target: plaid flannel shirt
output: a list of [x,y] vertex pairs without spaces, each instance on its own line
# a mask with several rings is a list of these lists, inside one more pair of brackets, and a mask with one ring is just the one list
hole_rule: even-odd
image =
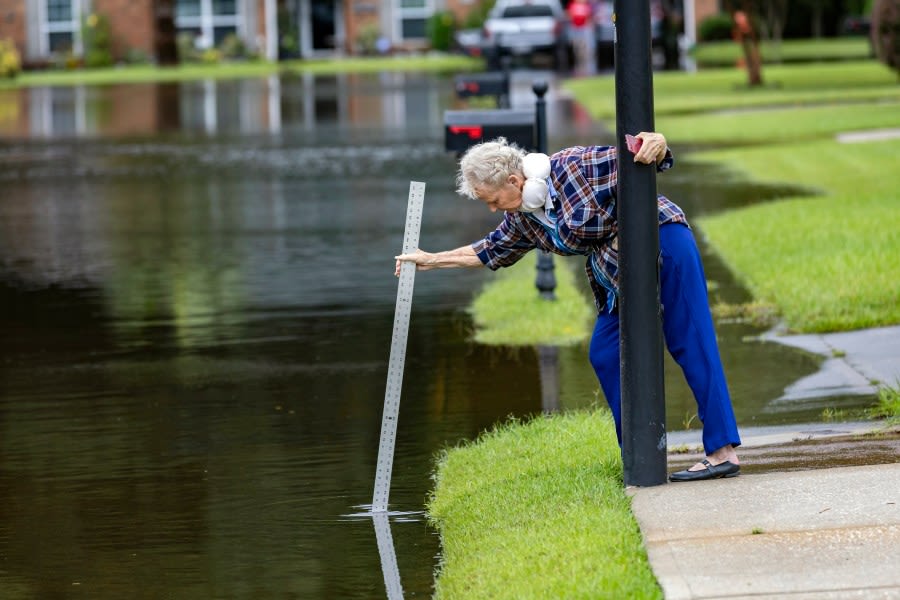
[[[617,172],[615,147],[601,146],[575,146],[551,155],[550,189],[554,207],[546,213],[552,228],[532,214],[521,212],[507,212],[498,227],[484,238],[471,245],[483,264],[493,270],[514,264],[529,251],[536,248],[562,255],[587,255],[585,268],[598,310],[613,312],[618,292],[618,255],[613,243],[617,234],[616,203]],[[660,194],[658,201],[659,224],[678,222],[688,224],[681,208]],[[668,149],[666,157],[657,169],[664,172],[675,163]]]

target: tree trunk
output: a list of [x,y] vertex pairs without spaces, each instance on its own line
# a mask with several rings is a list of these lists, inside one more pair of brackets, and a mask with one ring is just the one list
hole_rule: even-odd
[[812,36],[816,39],[822,38],[823,33],[823,16],[824,8],[821,1],[812,2],[812,24],[811,22]]
[[741,45],[744,56],[744,61],[748,76],[748,84],[752,87],[762,85],[761,60],[757,36],[755,32],[747,12],[739,10],[734,13],[733,18],[735,26],[733,32],[734,37]]

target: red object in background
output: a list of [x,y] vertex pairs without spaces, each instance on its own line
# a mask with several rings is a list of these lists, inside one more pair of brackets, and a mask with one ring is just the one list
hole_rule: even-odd
[[644,140],[635,137],[629,134],[626,134],[625,137],[627,149],[634,154],[637,154],[641,147]]
[[585,26],[588,22],[591,16],[591,6],[586,2],[575,0],[569,4],[567,11],[571,21],[574,26],[579,28]]
[[478,139],[482,137],[483,133],[483,127],[474,125],[470,126],[463,125],[461,126],[450,126],[449,131],[453,134],[466,134],[471,139]]

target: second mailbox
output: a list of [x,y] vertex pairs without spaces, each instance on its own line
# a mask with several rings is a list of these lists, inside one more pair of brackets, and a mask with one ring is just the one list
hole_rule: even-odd
[[484,73],[469,73],[456,76],[454,85],[458,97],[463,98],[487,96],[494,96],[497,100],[499,108],[507,108],[509,100],[509,75],[505,72],[488,72]]
[[489,141],[501,136],[527,151],[536,151],[535,114],[532,110],[506,109],[504,110],[475,110],[445,111],[444,116],[445,140],[445,149],[461,155],[470,147],[484,141]]

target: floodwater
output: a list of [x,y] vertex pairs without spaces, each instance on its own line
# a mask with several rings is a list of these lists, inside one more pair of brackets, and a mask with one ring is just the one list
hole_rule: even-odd
[[[382,598],[387,594],[384,546],[380,554],[372,519],[357,516],[371,502],[397,283],[391,257],[400,249],[410,179],[427,183],[421,247],[442,250],[473,241],[493,227],[498,217],[454,196],[454,157],[443,151],[442,111],[459,106],[447,77],[412,74],[373,75],[0,91],[0,564],[3,598]],[[406,597],[430,596],[440,547],[423,514],[435,454],[507,418],[596,403],[598,390],[582,347],[548,352],[487,348],[470,341],[471,323],[463,309],[491,273],[479,271],[419,273],[416,281],[392,482],[390,528],[399,582]],[[799,404],[776,402],[787,385],[816,370],[819,360],[795,349],[751,340],[759,331],[743,324],[721,324],[718,332],[740,423],[747,424],[812,420],[835,399],[815,399]],[[730,185],[722,175],[686,161],[659,178],[659,187],[694,215],[773,198],[786,190]],[[574,143],[611,143],[610,125],[595,123],[557,91],[549,73],[518,72],[514,80],[512,106],[532,106],[531,78],[549,78],[550,150]],[[669,430],[697,426],[691,396],[670,361],[666,377]],[[716,293],[733,302],[747,298],[714,256],[706,256],[708,275]]]

